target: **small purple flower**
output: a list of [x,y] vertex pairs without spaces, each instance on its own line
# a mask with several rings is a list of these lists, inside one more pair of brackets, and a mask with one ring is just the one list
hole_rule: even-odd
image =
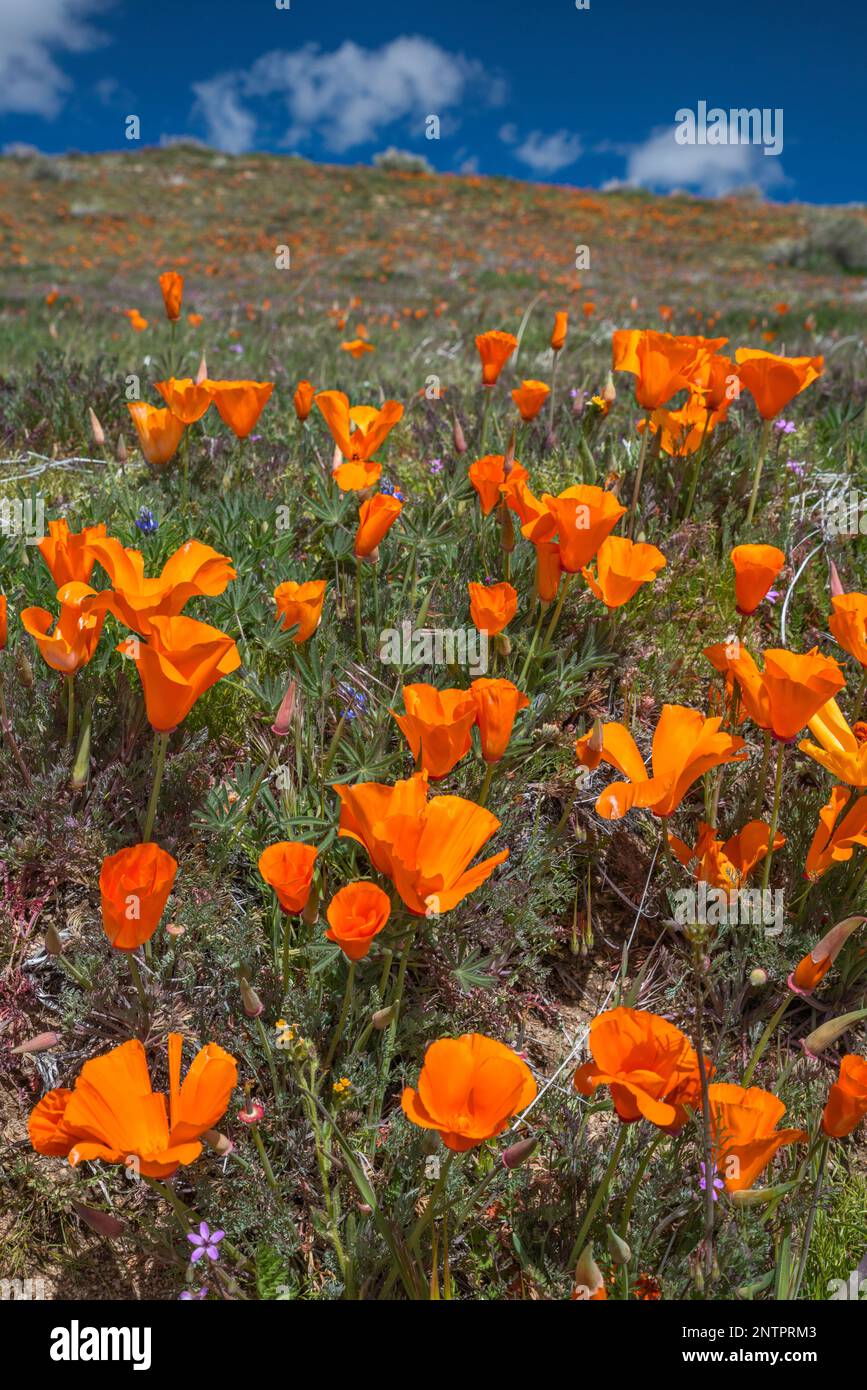
[[766,596],[767,601],[773,604],[780,598],[780,591],[772,588],[768,592]]
[[806,464],[802,461],[788,460],[785,466],[799,477],[803,476],[806,471]]
[[206,1298],[208,1291],[207,1285],[194,1292],[186,1290],[179,1295],[179,1301],[200,1301]]
[[229,346],[229,351],[230,351],[238,355],[242,355],[244,351],[244,347],[240,343],[236,343]]
[[440,458],[429,460],[429,471],[433,474],[438,474],[443,471],[444,465]]
[[[712,1198],[715,1203],[718,1199],[718,1193],[724,1189],[724,1181],[715,1173],[712,1182]],[[699,1183],[700,1190],[705,1193],[706,1189],[705,1164],[702,1160],[699,1165],[701,1172],[701,1177]]]
[[404,494],[400,491],[399,487],[387,479],[381,479],[379,485],[380,491],[385,494],[394,496],[397,500],[401,502],[405,500]]
[[781,418],[775,421],[775,429],[780,432],[786,434],[794,433],[796,429],[796,425],[794,421],[782,419]]
[[143,534],[147,535],[154,534],[158,528],[158,523],[151,509],[142,505],[139,516],[136,520],[135,525]]
[[220,1252],[217,1246],[224,1236],[224,1231],[219,1230],[212,1233],[207,1222],[202,1221],[197,1232],[190,1232],[187,1236],[188,1241],[195,1247],[190,1257],[192,1263],[196,1263],[200,1259],[206,1255],[211,1261],[218,1261]]
[[349,723],[367,710],[367,697],[364,693],[345,682],[339,682],[337,688],[337,692],[345,704],[344,716]]

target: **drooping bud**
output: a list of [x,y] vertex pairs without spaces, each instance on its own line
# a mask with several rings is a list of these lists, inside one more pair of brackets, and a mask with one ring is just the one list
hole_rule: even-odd
[[60,1035],[55,1032],[43,1032],[24,1042],[12,1049],[12,1055],[22,1055],[46,1051],[57,1045],[60,1040]]
[[373,1015],[371,1020],[373,1028],[377,1031],[384,1031],[396,1016],[397,1008],[395,1003],[386,1008],[376,1011]]
[[122,1223],[109,1213],[89,1207],[74,1200],[71,1205],[78,1216],[89,1228],[104,1238],[111,1239],[121,1236],[127,1228]]
[[59,933],[54,925],[50,924],[47,929],[44,936],[44,944],[46,952],[51,955],[56,957],[61,955],[63,950],[62,942]]
[[258,1018],[264,1011],[264,1005],[256,992],[246,978],[242,976],[240,980],[240,989],[243,1008],[246,1015],[251,1018]]
[[295,680],[291,680],[279,708],[274,722],[271,726],[272,733],[277,737],[285,737],[290,731],[295,706],[297,687]]
[[453,422],[453,440],[455,451],[459,454],[464,454],[467,450],[467,444],[462,427],[456,415]]
[[754,1188],[738,1190],[729,1194],[732,1203],[737,1206],[758,1206],[765,1205],[776,1198],[783,1195],[797,1185],[794,1181],[758,1189]]
[[105,446],[105,434],[102,426],[92,407],[88,407],[88,413],[91,432],[94,443],[99,449]]
[[860,1009],[828,1020],[808,1035],[802,1042],[803,1050],[809,1055],[818,1055],[834,1044],[850,1026],[867,1017],[867,1009]]
[[504,1166],[508,1169],[513,1170],[518,1168],[531,1156],[538,1144],[538,1138],[527,1138],[516,1143],[505,1150],[501,1155]]
[[610,1223],[606,1228],[607,1245],[610,1258],[615,1265],[624,1265],[628,1264],[632,1256],[631,1248],[624,1239],[615,1232]]
[[224,1157],[231,1153],[234,1149],[234,1144],[229,1138],[218,1131],[213,1129],[205,1132],[202,1137],[212,1150],[220,1157]]
[[845,592],[837,570],[833,560],[829,560],[830,582],[830,594],[832,598],[843,595]]

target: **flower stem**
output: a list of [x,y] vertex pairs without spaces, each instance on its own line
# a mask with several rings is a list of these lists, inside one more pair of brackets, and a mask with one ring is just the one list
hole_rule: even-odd
[[770,1019],[753,1051],[743,1077],[743,1088],[749,1088],[758,1063],[763,1055],[776,1028],[786,1011],[794,996],[789,992]]
[[850,723],[853,725],[860,719],[865,700],[867,696],[867,666],[865,666],[855,699]]
[[160,790],[164,771],[169,737],[168,733],[155,732],[155,762],[152,786],[146,816],[143,834],[143,842],[147,843],[151,840]]
[[361,660],[363,653],[361,615],[361,582],[360,578],[361,568],[361,560],[356,558],[354,589],[354,614],[357,655]]
[[487,764],[484,778],[477,799],[477,804],[484,807],[487,803],[487,799],[490,789],[492,780],[497,763],[491,762]]
[[517,682],[519,688],[522,688],[532,661],[545,613],[544,608],[540,602],[540,609],[538,618],[533,633],[530,646]]
[[584,1247],[594,1219],[608,1191],[612,1179],[620,1160],[627,1137],[627,1126],[620,1122],[618,1139],[602,1179],[596,1191],[574,1243],[567,1263],[570,1269],[574,1267]]
[[347,974],[347,980],[340,1014],[329,1048],[324,1064],[324,1070],[327,1074],[331,1067],[350,1011],[353,994],[356,965],[356,961],[350,961]]
[[651,412],[647,411],[645,426],[642,436],[629,516],[628,539],[632,539],[634,533],[642,480],[650,434],[650,428]]
[[778,822],[783,778],[785,745],[781,740],[778,747],[777,764],[774,797],[767,853],[764,864],[762,882],[762,892],[768,889],[774,848],[774,843]]
[[762,759],[758,776],[756,795],[753,811],[754,818],[760,818],[765,795],[771,747],[772,735],[770,730],[766,730],[764,734],[764,743]]
[[567,572],[561,584],[561,591],[540,650],[540,656],[544,655],[556,629],[573,576],[572,574]]
[[752,522],[758,496],[763,466],[767,449],[770,434],[771,420],[764,420],[757,448],[752,491],[745,522],[747,528]]
[[75,698],[74,675],[65,676],[67,692],[67,718],[66,739],[67,745],[73,741],[75,725]]

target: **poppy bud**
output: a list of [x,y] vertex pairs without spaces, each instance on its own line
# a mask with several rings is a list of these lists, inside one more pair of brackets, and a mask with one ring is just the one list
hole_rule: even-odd
[[829,561],[830,579],[830,594],[832,598],[844,595],[844,590],[835,565],[833,561]]
[[511,642],[504,632],[498,632],[494,638],[494,643],[495,649],[501,656],[506,657],[511,653]]
[[102,448],[105,444],[105,434],[102,426],[92,407],[88,407],[88,413],[91,431],[94,443],[98,448]]
[[601,393],[603,400],[612,405],[616,400],[617,395],[611,372],[609,371],[607,378],[606,384]]
[[289,733],[294,711],[297,687],[293,679],[289,684],[278,711],[274,722],[271,726],[272,733],[277,737],[284,737]]
[[757,968],[750,972],[749,981],[750,985],[754,988],[761,988],[766,984],[768,979],[767,972],[761,968]]
[[125,1233],[125,1226],[109,1213],[89,1207],[73,1200],[72,1206],[78,1216],[87,1226],[98,1234],[109,1239],[115,1238]]
[[216,1130],[208,1130],[201,1136],[212,1150],[220,1157],[224,1157],[231,1153],[234,1149],[234,1143],[226,1136]]
[[116,450],[116,461],[123,466],[128,462],[128,453],[122,433],[118,438]]
[[740,1206],[756,1206],[765,1205],[774,1199],[784,1194],[796,1186],[795,1182],[790,1182],[758,1189],[754,1188],[737,1190],[729,1193],[729,1197],[733,1204]]
[[537,1146],[538,1142],[537,1138],[528,1138],[511,1146],[502,1153],[502,1162],[506,1168],[512,1170],[521,1166],[530,1156]]
[[453,440],[455,449],[457,453],[462,454],[467,451],[467,443],[460,423],[455,416],[453,424]]
[[315,925],[319,917],[319,890],[314,884],[307,902],[301,912],[302,920],[309,926]]
[[45,1032],[31,1038],[12,1049],[12,1055],[22,1055],[45,1051],[55,1046],[60,1041],[60,1035],[55,1032]]
[[515,459],[515,454],[516,438],[514,429],[513,429],[509,440],[503,462],[503,470],[504,480],[507,480],[512,471]]
[[196,384],[201,385],[208,377],[208,371],[205,354],[203,352],[201,359],[196,378]]
[[801,1043],[807,1055],[817,1055],[825,1051],[836,1042],[849,1027],[867,1016],[867,1009],[860,1009],[828,1020],[808,1035]]
[[23,647],[19,645],[16,652],[16,668],[20,682],[26,689],[31,689],[34,684],[34,679],[32,667]]
[[372,1017],[372,1024],[374,1029],[378,1031],[384,1031],[389,1025],[396,1015],[396,1005],[392,1004],[386,1008],[376,1011]]
[[256,992],[252,987],[246,977],[242,977],[240,981],[240,989],[243,1008],[246,1015],[251,1018],[259,1017],[264,1011],[264,1005]]
[[593,1246],[590,1244],[585,1247],[580,1256],[575,1270],[574,1285],[579,1292],[578,1296],[587,1299],[593,1299],[601,1294],[604,1298],[604,1279],[601,1271],[593,1258]]
[[511,510],[504,507],[500,511],[501,551],[506,554],[511,554],[515,548],[515,536]]
[[585,392],[582,390],[576,390],[573,400],[573,404],[572,408],[573,414],[579,417],[583,414],[585,401]]
[[87,786],[90,762],[92,706],[88,705],[79,740],[69,785],[71,790],[80,790]]
[[610,1258],[615,1265],[625,1265],[629,1263],[632,1253],[628,1243],[614,1231],[613,1227],[609,1223],[606,1227],[607,1245]]
[[55,926],[52,923],[47,929],[44,936],[44,944],[46,952],[51,955],[56,957],[61,955],[63,948],[60,936]]

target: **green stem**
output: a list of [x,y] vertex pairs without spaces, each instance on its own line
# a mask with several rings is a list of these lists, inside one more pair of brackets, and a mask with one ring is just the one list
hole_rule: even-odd
[[493,393],[493,386],[483,385],[484,400],[480,438],[479,452],[481,457],[485,456],[491,398]]
[[627,1126],[621,1122],[617,1141],[607,1167],[590,1205],[574,1243],[567,1263],[570,1269],[574,1268],[585,1244],[594,1219],[608,1191],[612,1179],[621,1158],[627,1135]]
[[690,519],[696,493],[697,485],[703,463],[711,418],[711,411],[708,409],[700,447],[696,455],[696,460],[693,468],[689,492],[682,520],[682,524]]
[[269,1069],[273,1089],[275,1096],[279,1096],[281,1092],[272,1049],[270,1041],[265,1031],[261,1016],[256,1016],[255,1021]]
[[820,1201],[824,1179],[826,1162],[828,1154],[829,1142],[827,1138],[822,1141],[820,1150],[817,1174],[810,1208],[804,1235],[804,1239],[795,1282],[790,1292],[791,1300],[797,1300],[806,1269],[815,1220]]
[[360,578],[361,560],[356,558],[354,590],[354,613],[357,656],[361,659],[363,654],[361,615],[361,583]]
[[752,523],[758,496],[763,466],[770,434],[771,422],[764,419],[757,449],[754,472],[752,492],[745,521],[745,526],[749,527]]
[[156,760],[151,791],[146,816],[143,834],[143,842],[147,843],[151,840],[160,790],[165,766],[169,737],[169,733],[155,732]]
[[753,1051],[743,1077],[743,1085],[745,1089],[749,1087],[758,1064],[767,1047],[776,1028],[786,1011],[794,996],[789,992],[770,1019]]
[[486,806],[488,796],[491,784],[496,767],[496,763],[492,762],[487,764],[484,778],[477,799],[477,804],[483,807]]
[[867,696],[867,666],[865,666],[855,699],[852,716],[850,722],[853,726],[860,719],[865,700]]
[[633,538],[645,462],[650,433],[651,412],[648,411],[645,420],[645,427],[642,436],[630,510],[629,525],[627,535],[629,540]]
[[774,797],[767,853],[764,864],[762,880],[762,892],[768,889],[774,848],[774,843],[778,822],[783,778],[785,745],[781,740],[778,746],[778,751]]
[[523,687],[535,650],[545,613],[545,610],[540,601],[540,609],[533,633],[530,646],[517,682],[519,688]]
[[65,676],[67,692],[67,716],[66,739],[67,745],[73,741],[75,725],[75,698],[74,675]]
[[255,1146],[256,1146],[267,1182],[273,1191],[279,1192],[279,1185],[276,1179],[261,1136],[259,1132],[259,1126],[255,1123],[250,1125]]
[[756,796],[753,809],[753,818],[760,818],[765,796],[772,738],[771,730],[766,730],[764,734],[764,743],[762,759],[758,776]]
[[282,989],[282,995],[284,998],[288,991],[290,962],[290,939],[289,928],[290,916],[289,912],[283,912],[283,919],[282,965],[281,971]]
[[329,1048],[323,1068],[326,1073],[330,1070],[348,1017],[352,1001],[356,966],[356,961],[350,961],[347,976],[347,980],[340,1014]]
[[540,652],[540,656],[545,653],[556,629],[574,574],[566,572],[561,584],[561,591],[550,622],[545,634]]
[[149,1014],[149,1005],[138,963],[132,953],[128,953],[128,959],[131,976],[136,989],[143,1013],[146,1026]]

